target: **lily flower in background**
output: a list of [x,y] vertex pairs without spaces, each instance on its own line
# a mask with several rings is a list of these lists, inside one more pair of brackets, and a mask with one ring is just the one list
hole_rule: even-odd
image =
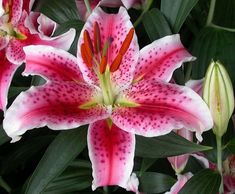
[[[127,8],[125,9],[129,9],[132,7],[138,9],[140,9],[146,2],[146,0],[111,0],[113,1],[107,0],[89,0],[89,4],[92,11],[94,9],[98,6],[114,7],[118,7],[123,6]],[[85,1],[83,0],[75,0],[79,16],[82,21],[86,21],[86,20],[90,14],[89,13],[85,4]]]
[[224,168],[223,174],[224,186],[224,190],[225,194],[231,194],[235,193],[235,155],[232,155],[228,157],[223,163],[223,170]]
[[177,175],[177,179],[176,183],[172,186],[170,191],[165,193],[166,194],[178,194],[181,189],[182,189],[185,184],[193,175],[193,174],[189,172],[190,173],[187,173],[183,175],[179,174]]
[[[167,158],[171,165],[174,170],[175,170],[176,174],[180,174],[184,169],[188,161],[190,154],[185,154],[176,156],[169,157]],[[193,141],[193,133],[190,131],[184,128],[182,129],[176,130],[175,132],[179,135],[190,141]]]
[[[31,45],[49,45],[67,50],[69,49],[74,39],[76,30],[72,29],[65,33],[59,36],[52,37],[57,24],[51,20],[44,15],[40,13],[31,12],[30,10],[34,1],[12,0],[14,1],[6,0],[2,0],[0,6],[0,48],[1,56],[5,56],[1,62],[0,74],[1,80],[0,84],[1,96],[0,109],[5,110],[7,102],[7,92],[13,76],[17,66],[21,65],[25,60],[25,55],[23,49],[24,46]],[[12,64],[17,65],[16,67],[13,67]]]
[[111,185],[118,185],[124,188],[132,187],[129,181],[133,166],[135,143],[135,134],[150,137],[167,134],[174,129],[185,128],[196,133],[199,139],[203,132],[210,129],[213,124],[209,109],[200,96],[188,87],[168,83],[175,69],[181,66],[183,62],[190,61],[194,59],[186,50],[180,41],[179,35],[168,36],[153,42],[139,51],[136,34],[125,7],[120,7],[118,14],[107,14],[98,7],[92,13],[85,24],[78,41],[78,49],[77,58],[65,51],[48,46],[30,46],[24,47],[26,58],[26,66],[24,75],[34,74],[39,75],[46,79],[47,83],[41,86],[32,87],[27,91],[20,94],[6,112],[3,126],[7,134],[15,141],[19,140],[21,135],[28,130],[45,126],[55,130],[69,129],[78,127],[89,123],[88,134],[88,146],[93,172],[93,179],[92,189],[102,186]]

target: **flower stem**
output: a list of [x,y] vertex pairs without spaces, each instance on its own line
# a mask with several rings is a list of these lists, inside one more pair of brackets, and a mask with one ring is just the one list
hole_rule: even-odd
[[0,175],[0,186],[3,188],[9,193],[11,192],[11,188],[10,187],[4,180]]
[[90,4],[89,0],[84,0],[87,11],[89,14],[89,16],[92,12],[90,5]]
[[207,19],[206,26],[210,26],[210,24],[211,24],[213,19],[214,13],[215,8],[216,0],[211,0],[210,7],[209,6],[209,11]]
[[222,140],[222,137],[221,137],[217,135],[216,135],[217,151],[217,169],[219,172],[221,176],[221,182],[219,190],[219,194],[223,194],[224,193],[223,182],[222,166],[222,142],[221,144]]

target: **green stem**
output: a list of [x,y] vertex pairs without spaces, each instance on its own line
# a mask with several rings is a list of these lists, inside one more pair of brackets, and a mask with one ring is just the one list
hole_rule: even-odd
[[92,12],[90,5],[90,4],[89,0],[84,0],[86,8],[88,13],[91,14]]
[[207,19],[206,26],[210,26],[210,24],[211,24],[213,19],[214,13],[215,8],[216,0],[211,0],[209,11]]
[[211,27],[218,29],[223,30],[230,32],[235,32],[235,29],[234,28],[230,28],[224,27],[211,23],[210,26]]
[[144,9],[140,15],[134,23],[134,27],[138,26],[141,21],[143,16],[149,9],[153,1],[154,0],[149,0],[145,2],[147,3],[146,4],[144,8]]
[[224,193],[223,182],[222,166],[222,145],[221,141],[222,143],[222,139],[221,137],[217,135],[216,137],[217,149],[217,169],[219,172],[221,176],[221,182],[219,190],[219,194],[223,194]]
[[4,180],[0,175],[0,186],[5,189],[8,193],[10,193],[12,189],[10,187]]

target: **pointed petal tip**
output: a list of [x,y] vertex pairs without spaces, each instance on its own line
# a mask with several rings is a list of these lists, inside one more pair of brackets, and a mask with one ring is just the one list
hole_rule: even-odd
[[15,136],[17,137],[12,137],[12,141],[11,139],[10,143],[14,143],[18,141],[23,137],[21,136]]

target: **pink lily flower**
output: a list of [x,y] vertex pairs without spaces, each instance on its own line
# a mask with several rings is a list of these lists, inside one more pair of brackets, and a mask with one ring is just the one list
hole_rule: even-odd
[[[118,7],[123,6],[127,8],[125,9],[129,9],[132,7],[136,8],[140,8],[141,6],[142,5],[146,3],[146,0],[111,0],[113,1],[107,0],[90,0],[89,2],[92,10],[96,8],[98,6],[114,7]],[[90,14],[88,13],[84,0],[76,0],[75,2],[77,7],[78,13],[82,21],[86,21],[86,20]]]
[[[0,2],[0,46],[1,56],[6,55],[1,62],[1,66],[0,77],[4,78],[4,82],[0,82],[0,89],[1,91],[0,100],[1,98],[0,107],[1,110],[5,111],[7,102],[7,95],[8,89],[17,66],[21,65],[25,60],[25,55],[23,49],[24,46],[31,45],[49,45],[67,50],[69,49],[71,45],[75,35],[75,31],[76,30],[72,29],[65,33],[59,36],[51,37],[53,34],[57,24],[42,14],[33,12],[30,12],[30,10],[34,1],[24,0],[4,0]],[[12,64],[17,65],[13,68]]]
[[185,175],[178,174],[177,177],[177,181],[172,187],[170,191],[165,193],[166,194],[178,194],[181,189],[182,189],[185,184],[193,175],[193,174],[189,172],[190,173],[183,174]]
[[[180,174],[184,169],[188,161],[190,154],[185,154],[176,156],[169,157],[167,158],[171,165],[174,170],[175,170],[176,174]],[[185,138],[190,141],[194,140],[193,139],[193,133],[190,131],[184,128],[174,131],[179,135]]]
[[168,36],[152,43],[139,51],[136,34],[125,7],[120,7],[118,14],[107,14],[98,7],[92,13],[85,24],[78,42],[78,49],[77,58],[62,50],[47,46],[30,46],[24,47],[26,58],[26,66],[24,75],[35,74],[39,75],[47,80],[47,84],[36,87],[32,87],[27,91],[20,94],[6,112],[3,124],[6,133],[15,141],[19,140],[21,135],[28,130],[45,126],[55,130],[69,129],[78,127],[89,123],[88,136],[88,144],[89,154],[92,164],[94,180],[92,186],[93,191],[99,186],[116,185],[126,188],[132,171],[133,165],[135,142],[135,134],[150,137],[167,134],[174,129],[185,127],[189,130],[194,131],[200,136],[202,132],[211,128],[213,124],[209,109],[200,96],[189,88],[168,83],[174,70],[182,65],[182,63],[194,59],[185,49],[180,41],[179,35]]
[[223,163],[224,172],[223,173],[224,189],[224,193],[227,194],[231,194],[235,193],[235,155],[232,155],[228,157]]

